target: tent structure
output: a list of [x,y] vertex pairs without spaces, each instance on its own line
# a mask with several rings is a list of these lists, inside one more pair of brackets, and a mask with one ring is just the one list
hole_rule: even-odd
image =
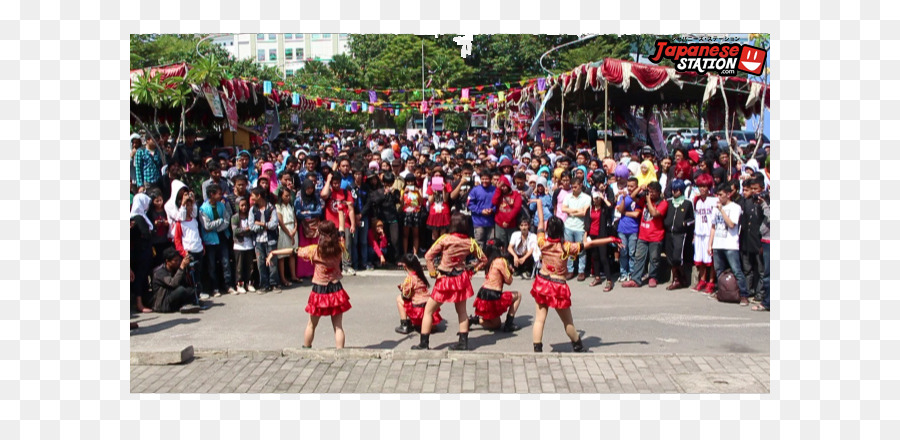
[[769,105],[771,88],[765,84],[740,77],[726,77],[709,74],[702,75],[690,72],[677,72],[674,68],[608,58],[597,62],[583,64],[566,73],[541,79],[511,93],[508,98],[511,107],[516,107],[527,102],[540,103],[545,93],[553,92],[553,97],[546,103],[546,110],[564,114],[563,110],[579,109],[606,115],[610,109],[638,107],[668,110],[683,108],[692,110],[699,114],[702,105],[706,105],[705,118],[711,131],[724,129],[727,113],[731,122],[738,111],[745,116],[760,113],[763,100]]

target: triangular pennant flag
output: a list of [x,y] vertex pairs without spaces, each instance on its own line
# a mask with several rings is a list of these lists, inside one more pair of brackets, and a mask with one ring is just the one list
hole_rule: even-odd
[[387,89],[389,90],[384,90],[384,94],[387,96],[390,96],[391,92],[391,90]]
[[448,88],[448,91],[450,92],[454,92],[458,89],[456,88]]
[[475,87],[477,91],[482,91],[485,86],[481,85]]
[[507,89],[511,88],[510,87],[510,83],[508,82],[507,82],[505,83],[504,83]]

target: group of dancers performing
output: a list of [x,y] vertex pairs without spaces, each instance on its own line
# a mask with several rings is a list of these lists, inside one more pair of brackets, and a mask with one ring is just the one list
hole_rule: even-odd
[[[428,350],[433,327],[442,321],[439,308],[446,303],[454,303],[458,320],[458,342],[449,350],[468,350],[468,336],[470,325],[480,325],[486,329],[499,329],[509,332],[518,330],[514,318],[521,301],[521,295],[514,291],[503,291],[503,286],[512,284],[511,265],[498,245],[488,241],[484,252],[469,234],[471,219],[460,212],[451,216],[449,232],[436,240],[425,256],[430,277],[435,279],[433,290],[428,292],[430,284],[417,257],[410,253],[401,258],[401,265],[407,270],[407,277],[398,287],[397,306],[401,325],[394,330],[406,335],[418,327],[421,341],[412,350]],[[537,237],[541,255],[541,267],[531,289],[536,305],[532,337],[535,352],[543,352],[543,329],[550,308],[556,309],[575,352],[584,352],[584,346],[575,328],[571,311],[571,292],[566,279],[568,273],[566,260],[575,257],[585,249],[615,243],[621,246],[621,239],[610,237],[589,240],[586,234],[583,242],[565,242],[563,220],[555,216],[544,222],[543,209],[538,206],[539,225],[547,225],[538,229]],[[351,308],[349,296],[341,284],[341,258],[344,251],[343,228],[326,221],[319,226],[319,243],[303,247],[282,249],[271,252],[268,257],[293,254],[314,264],[313,287],[305,310],[310,316],[305,332],[303,348],[311,348],[320,317],[330,316],[334,328],[336,348],[343,348],[345,339],[342,323],[342,314]],[[472,275],[484,268],[486,276],[474,302],[475,316],[467,316],[466,301],[475,294],[472,285]],[[469,259],[475,259],[474,267],[469,265]],[[439,256],[441,261],[435,267],[435,259]],[[500,321],[505,312],[505,323]]]

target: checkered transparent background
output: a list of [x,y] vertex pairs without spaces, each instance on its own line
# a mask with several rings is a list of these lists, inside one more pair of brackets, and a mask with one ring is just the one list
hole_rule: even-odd
[[[0,430],[3,438],[295,438],[390,438],[427,436],[513,438],[618,436],[648,438],[676,435],[688,438],[887,438],[898,431],[897,336],[898,302],[881,299],[879,279],[897,279],[897,232],[896,185],[878,180],[895,178],[897,132],[880,124],[880,119],[897,120],[898,72],[899,9],[889,2],[841,2],[713,1],[525,2],[340,0],[316,3],[239,1],[207,2],[32,1],[12,0],[0,5],[0,180],[5,198],[15,201],[0,211],[0,285],[6,294],[0,307]],[[259,32],[263,31],[382,33],[587,33],[768,32],[772,34],[773,108],[773,230],[772,395],[603,396],[591,395],[462,396],[350,395],[133,395],[129,393],[128,284],[127,173],[129,33]]]

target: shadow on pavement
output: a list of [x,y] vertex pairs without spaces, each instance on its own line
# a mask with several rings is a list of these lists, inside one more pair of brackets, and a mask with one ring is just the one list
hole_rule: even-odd
[[158,332],[178,325],[195,323],[201,320],[198,318],[180,318],[148,326],[141,325],[138,329],[133,331],[133,334],[148,334]]
[[[589,350],[593,348],[601,348],[607,346],[627,344],[634,344],[647,345],[650,343],[646,341],[627,341],[605,342],[600,342],[603,340],[599,337],[592,336],[588,337],[582,337],[582,342],[584,347]],[[573,352],[571,342],[562,342],[564,343],[550,344],[551,350],[553,352]]]
[[406,335],[402,335],[398,334],[399,339],[395,340],[385,340],[377,344],[369,345],[362,347],[368,349],[396,349],[402,345],[400,344],[406,344],[415,345],[419,340],[419,335],[416,331]]

